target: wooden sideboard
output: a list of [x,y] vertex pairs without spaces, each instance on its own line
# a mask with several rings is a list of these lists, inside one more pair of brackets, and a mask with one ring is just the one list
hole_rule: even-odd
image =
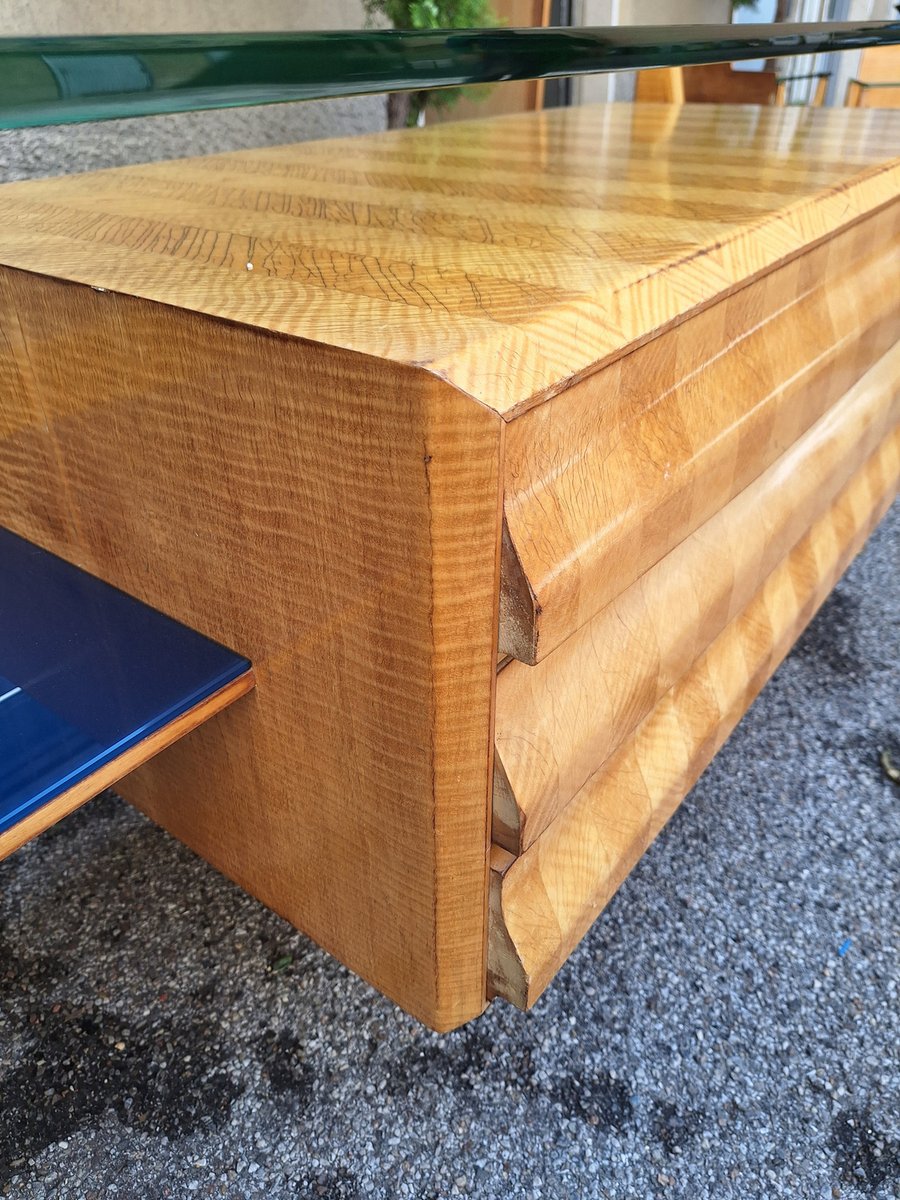
[[141,166],[0,187],[0,523],[253,660],[256,690],[128,777],[121,791],[141,809],[423,1021],[444,1031],[475,1017],[495,994],[527,1007],[537,997],[739,719],[890,502],[900,470],[900,113],[643,104],[577,108]]

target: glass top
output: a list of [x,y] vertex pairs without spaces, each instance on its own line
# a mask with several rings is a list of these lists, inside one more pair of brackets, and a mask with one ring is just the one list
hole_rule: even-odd
[[900,43],[900,20],[756,25],[751,24],[425,30],[366,30],[252,34],[192,34],[0,39],[0,129],[395,91],[412,91],[514,80],[559,77],[621,70],[793,56]]

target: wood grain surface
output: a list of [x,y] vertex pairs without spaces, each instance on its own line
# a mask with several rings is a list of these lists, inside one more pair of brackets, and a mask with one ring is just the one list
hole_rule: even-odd
[[510,423],[506,443],[505,515],[500,650],[526,662],[538,662],[753,480],[823,414],[900,336],[900,206],[899,202],[704,311]]
[[900,185],[900,113],[644,104],[580,107],[369,136],[142,165],[56,180],[16,183],[0,187],[0,262],[427,369],[500,413],[512,415],[679,320],[896,198]]
[[484,1008],[492,695],[496,675],[500,418],[428,374],[166,307],[7,269],[0,272],[0,379],[17,400],[0,441],[0,522],[253,660],[258,688],[243,702],[130,777],[122,792],[161,824],[425,1022],[448,1029]]
[[252,689],[255,681],[252,671],[248,671],[207,699],[155,732],[49,802],[0,834],[0,861],[106,789],[113,786],[138,767],[194,730]]
[[[251,696],[128,777],[126,797],[430,1026],[447,1030],[480,1013],[486,1001],[489,848],[497,656],[544,657],[746,488],[836,403],[897,338],[900,114],[653,104],[580,108],[147,165],[0,187],[0,522],[253,659],[258,684]],[[590,782],[503,878],[508,900],[551,836],[562,846]],[[563,946],[602,886],[588,850],[578,859]]]
[[518,858],[497,847],[492,856],[489,986],[492,992],[523,1008],[533,1004],[707,765],[858,550],[893,498],[900,475],[900,434],[889,437],[824,515],[769,578],[741,615],[731,622],[677,685],[669,691],[609,761],[535,843]]
[[900,344],[887,353],[838,403],[756,480],[535,667],[512,661],[500,671],[496,694],[493,841],[518,854],[537,837],[731,620],[742,612],[764,580],[832,502],[838,492],[900,422]]

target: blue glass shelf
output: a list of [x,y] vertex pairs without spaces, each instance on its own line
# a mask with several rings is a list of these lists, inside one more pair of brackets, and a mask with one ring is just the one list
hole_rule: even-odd
[[0,834],[251,670],[248,660],[6,530],[0,528]]

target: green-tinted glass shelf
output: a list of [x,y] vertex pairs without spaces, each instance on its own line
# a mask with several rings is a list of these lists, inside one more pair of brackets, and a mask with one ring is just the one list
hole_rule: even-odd
[[900,20],[875,22],[766,25],[680,26],[323,32],[253,35],[170,35],[0,39],[0,129],[393,91],[408,91],[518,79],[547,78],[617,70],[789,56],[900,43]]

